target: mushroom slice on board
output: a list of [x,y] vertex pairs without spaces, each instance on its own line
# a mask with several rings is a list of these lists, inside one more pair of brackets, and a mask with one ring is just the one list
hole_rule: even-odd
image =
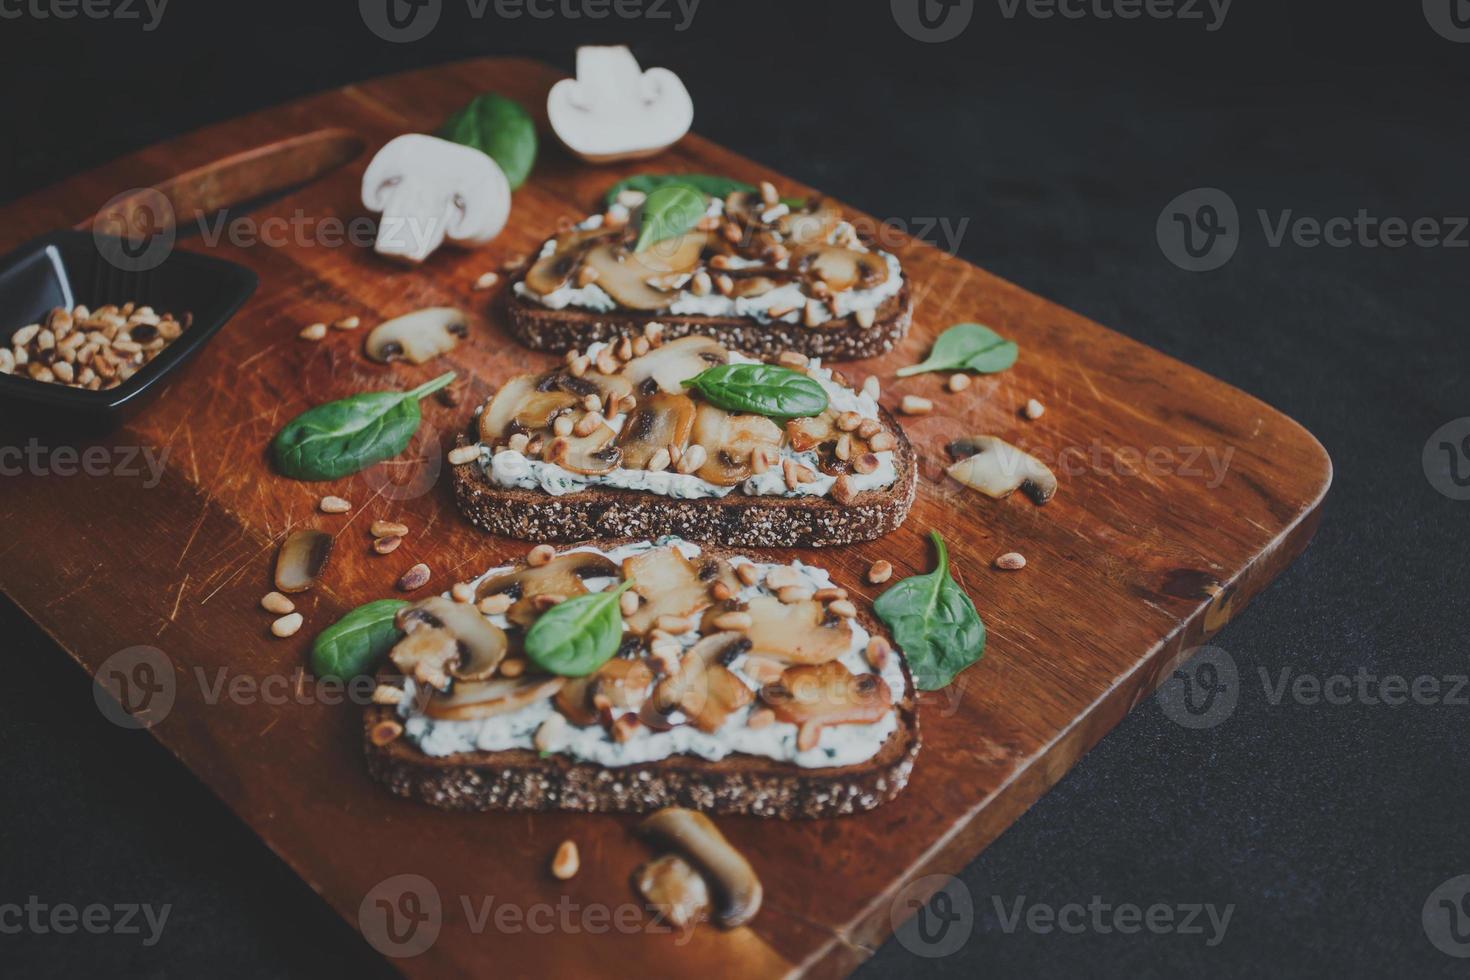
[[655,628],[661,616],[686,617],[702,609],[713,601],[709,591],[712,580],[701,577],[701,565],[685,556],[676,546],[666,546],[629,557],[623,562],[623,576],[636,582],[634,588],[644,600],[636,612],[623,618],[628,630],[641,637]]
[[432,596],[400,610],[396,617],[399,628],[410,634],[424,628],[446,630],[456,639],[459,655],[447,665],[448,674],[457,680],[476,681],[491,678],[508,651],[507,635],[470,604],[457,602],[438,596]]
[[660,389],[671,394],[683,394],[686,390],[683,383],[710,367],[725,364],[728,356],[727,349],[709,336],[692,335],[675,339],[651,350],[646,354],[628,361],[622,372],[640,397]]
[[431,307],[400,316],[381,323],[370,332],[365,341],[365,351],[368,357],[381,363],[402,359],[414,364],[423,364],[454,349],[460,340],[468,336],[469,329],[467,315],[461,311],[450,307]]
[[748,923],[759,911],[763,896],[762,886],[749,862],[734,848],[708,817],[699,812],[671,806],[656,812],[640,823],[640,832],[677,852],[703,873],[715,896],[715,920],[722,928],[734,928]]
[[756,415],[732,414],[702,401],[698,406],[691,442],[701,445],[706,451],[706,462],[696,473],[700,478],[719,486],[735,486],[753,474],[752,455],[757,448],[764,448],[774,454],[778,451],[783,437],[783,430],[771,419]]
[[319,530],[303,529],[292,532],[283,543],[277,557],[274,575],[274,583],[277,590],[283,593],[295,593],[305,591],[316,584],[331,554],[333,539],[331,535]]
[[644,470],[652,457],[660,450],[672,446],[682,450],[688,443],[693,427],[696,412],[694,402],[686,395],[661,392],[642,398],[625,421],[618,438],[618,445],[622,451],[624,467]]
[[750,642],[752,654],[771,657],[790,664],[817,664],[835,660],[848,650],[853,633],[847,619],[827,614],[821,603],[813,599],[784,604],[776,596],[760,595],[752,598],[746,605],[753,623],[745,633]]
[[565,599],[589,592],[583,580],[594,578],[616,578],[619,574],[617,565],[603,555],[589,551],[574,551],[556,557],[543,566],[526,565],[482,581],[476,591],[476,601],[495,595],[506,594],[516,600],[506,613],[508,621],[518,626],[529,627],[543,611],[538,597],[544,596]]
[[449,694],[433,693],[425,706],[424,712],[428,717],[438,720],[475,720],[511,712],[555,695],[567,680],[559,676],[530,675],[516,678],[500,678],[476,682],[457,682]]
[[1055,475],[1043,462],[995,436],[974,436],[952,442],[946,447],[950,454],[960,460],[947,468],[947,473],[958,482],[995,498],[1004,498],[1020,488],[1038,505],[1047,503],[1056,493],[1058,485]]
[[640,893],[662,919],[680,929],[703,920],[709,905],[708,888],[703,877],[680,856],[668,854],[642,865],[635,874],[635,883]]

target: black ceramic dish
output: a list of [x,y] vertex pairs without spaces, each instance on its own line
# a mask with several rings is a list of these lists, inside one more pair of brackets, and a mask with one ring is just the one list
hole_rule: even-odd
[[163,386],[163,382],[222,328],[257,287],[255,272],[231,262],[169,247],[160,262],[148,255],[129,257],[126,243],[84,231],[59,231],[32,241],[0,260],[0,336],[7,347],[14,333],[27,324],[43,322],[51,308],[83,304],[93,309],[109,303],[120,305],[129,301],[154,307],[157,313],[190,314],[193,321],[179,337],[123,384],[108,390],[94,391],[0,373],[0,400],[8,423],[50,429],[57,423],[107,427],[118,423]]

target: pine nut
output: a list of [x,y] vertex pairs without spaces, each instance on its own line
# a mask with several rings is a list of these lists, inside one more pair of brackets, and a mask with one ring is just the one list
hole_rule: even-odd
[[409,532],[409,528],[401,523],[382,520],[375,520],[370,527],[370,534],[375,537],[406,536]]
[[838,587],[828,587],[826,588],[818,589],[812,597],[818,601],[827,601],[847,599],[849,594],[846,589]]
[[392,742],[403,734],[403,726],[395,720],[386,719],[375,724],[370,734],[370,741],[377,747],[382,747]]
[[1045,407],[1039,400],[1032,398],[1027,401],[1024,410],[1025,417],[1029,420],[1035,420],[1041,418],[1045,411]]
[[670,466],[671,460],[671,456],[667,448],[660,448],[655,452],[646,465],[648,471],[657,472],[665,470]]
[[889,580],[893,573],[893,567],[889,561],[881,559],[873,563],[867,573],[867,580],[872,584],[880,584]]
[[736,575],[744,585],[749,586],[755,585],[760,580],[761,574],[760,567],[754,563],[746,562],[734,566]]
[[779,588],[776,593],[779,600],[783,603],[792,604],[813,599],[814,591],[809,587],[793,585]]
[[519,658],[510,658],[503,661],[499,666],[498,671],[502,677],[513,679],[520,676],[524,673],[526,666],[526,661]]
[[734,611],[715,616],[712,621],[713,625],[720,630],[742,631],[749,630],[753,624],[753,619],[750,613],[741,611]]
[[464,582],[456,582],[451,589],[451,597],[455,602],[464,603],[469,603],[474,601],[475,592],[474,588],[470,583]]
[[759,185],[760,194],[762,201],[768,208],[776,206],[780,202],[779,193],[774,185],[768,181],[762,181]]
[[876,671],[882,671],[887,663],[891,652],[891,648],[887,640],[879,636],[875,636],[870,639],[865,649],[865,658],[869,665]]
[[960,392],[970,387],[971,383],[971,379],[969,375],[962,373],[955,373],[950,376],[947,381],[946,386],[949,392],[954,393]]
[[701,468],[707,460],[707,452],[703,446],[698,444],[692,444],[683,451],[676,470],[682,474],[690,474]]
[[290,637],[299,631],[305,620],[300,612],[294,612],[283,616],[273,622],[271,626],[271,631],[276,637],[283,638]]
[[635,614],[640,606],[641,600],[640,596],[635,592],[631,590],[625,591],[619,598],[619,602],[621,614],[625,617],[631,616]]
[[582,377],[586,372],[591,364],[590,359],[583,355],[577,355],[570,360],[569,365],[569,371],[575,377]]
[[853,315],[855,322],[861,327],[865,329],[872,327],[876,320],[876,311],[872,308],[856,310]]
[[651,344],[649,340],[646,336],[639,336],[632,339],[632,351],[635,356],[640,357],[646,355],[651,348]]
[[347,513],[351,508],[351,503],[344,498],[329,495],[321,498],[319,505],[320,509],[323,513],[334,514]]
[[[783,366],[798,369],[806,367],[808,363],[808,359],[805,355],[792,351],[783,351],[778,355],[777,363]],[[772,317],[778,318],[774,311],[772,311]]]
[[1015,552],[1011,552],[1000,555],[995,561],[995,564],[998,569],[1007,570],[1018,570],[1022,569],[1026,566],[1027,562],[1025,558],[1022,554]]
[[851,456],[852,440],[849,434],[844,434],[838,438],[834,447],[834,453],[837,459],[845,462],[849,460]]
[[879,460],[872,452],[861,454],[851,461],[852,468],[856,473],[865,475],[873,472],[879,467]]
[[716,288],[721,295],[730,296],[733,292],[734,286],[734,282],[733,278],[726,274],[720,274],[713,279]]
[[853,618],[858,614],[855,606],[850,600],[840,599],[829,603],[827,607],[830,612],[836,615],[846,618]]
[[836,477],[830,489],[831,495],[834,501],[843,506],[850,506],[855,500],[859,492],[849,474],[843,473]]
[[447,461],[453,466],[464,465],[478,460],[480,453],[479,445],[456,446],[447,453]]
[[715,601],[720,602],[730,599],[733,595],[733,591],[728,584],[722,581],[716,581],[710,588],[710,595]]
[[692,278],[690,284],[691,292],[697,296],[704,296],[710,294],[712,287],[712,280],[708,273],[703,271],[699,271]]
[[579,437],[588,437],[602,427],[604,419],[598,411],[590,411],[574,424],[573,433]]
[[289,614],[295,610],[294,602],[283,594],[277,591],[271,591],[261,598],[260,605],[268,612],[278,615]]
[[766,576],[766,586],[774,591],[785,587],[796,586],[804,586],[806,582],[805,578],[790,565],[779,565],[770,569]]
[[892,433],[880,431],[872,436],[869,441],[869,448],[874,452],[892,451],[896,446],[896,438]]
[[393,705],[400,704],[404,698],[404,689],[388,684],[379,684],[375,688],[371,696],[372,703],[380,705]]
[[386,555],[396,550],[402,542],[403,537],[398,535],[390,535],[376,538],[375,538],[372,546],[374,552],[380,555]]
[[827,314],[825,306],[821,301],[813,299],[806,303],[803,313],[803,324],[808,327],[816,327],[827,321]]
[[320,341],[327,335],[327,325],[324,323],[314,323],[304,328],[299,332],[298,336],[302,339],[310,341]]
[[548,544],[541,544],[531,548],[526,557],[527,564],[532,567],[538,567],[546,565],[555,557],[555,548]]
[[880,385],[876,376],[868,376],[864,381],[861,390],[862,394],[866,395],[876,401],[880,398]]
[[331,324],[334,329],[346,331],[354,330],[359,327],[361,322],[359,317],[355,315],[351,315],[337,320]]
[[407,592],[416,590],[424,586],[429,581],[431,574],[429,567],[423,563],[417,563],[401,576],[396,585],[399,590]]
[[906,395],[901,399],[900,410],[906,415],[918,415],[927,414],[933,410],[933,402],[929,399],[913,395]]
[[487,615],[498,615],[506,613],[514,601],[510,595],[503,593],[498,593],[487,596],[479,602],[477,607],[479,611]]
[[509,449],[516,452],[524,452],[529,443],[529,436],[524,432],[512,434],[507,443]]
[[490,271],[482,274],[477,278],[473,286],[474,291],[482,291],[487,290],[495,286],[499,280],[499,276],[496,272]]
[[655,626],[660,630],[671,635],[681,635],[690,631],[695,625],[691,618],[671,615],[660,615],[655,622]]
[[553,713],[539,726],[533,738],[533,743],[536,749],[541,752],[549,752],[559,745],[568,726],[565,716],[558,713]]

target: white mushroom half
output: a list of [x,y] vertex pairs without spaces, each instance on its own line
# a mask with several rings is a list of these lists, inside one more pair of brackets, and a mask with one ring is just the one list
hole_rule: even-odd
[[642,69],[626,46],[582,46],[577,51],[577,78],[562,80],[552,87],[547,100],[548,118],[557,137],[575,154],[590,163],[604,163],[652,156],[671,146],[689,131],[693,117],[693,103],[686,88],[675,73],[663,68]]
[[361,193],[363,205],[370,211],[381,213],[375,251],[390,258],[415,263],[422,262],[445,241],[467,247],[481,246],[495,238],[505,226],[511,208],[511,193],[507,178],[492,158],[477,149],[427,135],[409,134],[394,138],[377,153],[364,174]]

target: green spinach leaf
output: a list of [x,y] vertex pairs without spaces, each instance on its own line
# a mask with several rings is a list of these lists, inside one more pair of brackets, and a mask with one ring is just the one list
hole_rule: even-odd
[[897,376],[904,377],[926,372],[970,370],[980,373],[995,373],[1011,367],[1017,360],[1019,349],[1015,343],[1001,337],[988,327],[974,323],[961,323],[950,327],[937,338],[928,358],[922,363],[902,368],[896,372]]
[[521,186],[529,175],[537,156],[538,142],[534,123],[524,108],[515,101],[493,93],[487,93],[479,96],[449,117],[435,134],[442,138],[478,149],[490,156],[500,166],[513,190]]
[[639,174],[620,181],[612,186],[605,196],[605,204],[612,205],[623,190],[639,191],[646,195],[671,184],[680,184],[689,186],[708,196],[723,199],[735,191],[753,192],[757,189],[748,184],[725,177],[705,174]]
[[372,464],[399,454],[408,444],[421,421],[419,400],[449,384],[456,376],[449,372],[409,392],[368,392],[313,407],[289,422],[276,436],[270,448],[279,472],[290,478],[313,481],[332,480],[354,473]]
[[783,422],[792,418],[820,415],[828,407],[829,399],[826,391],[818,382],[802,372],[780,366],[764,364],[728,364],[708,368],[695,377],[681,383],[700,392],[712,404],[727,411],[763,415]]
[[874,611],[889,628],[908,662],[917,687],[922,690],[936,690],[947,686],[959,672],[980,659],[986,642],[985,627],[973,603],[950,576],[946,544],[937,532],[930,532],[938,556],[935,571],[902,580],[883,593],[874,603]]
[[579,677],[592,674],[614,655],[621,641],[623,628],[619,597],[634,584],[627,580],[616,588],[574,597],[555,605],[539,617],[525,633],[524,647],[527,658],[543,669],[560,676]]
[[692,229],[705,214],[707,207],[707,198],[703,193],[688,185],[673,183],[660,188],[649,195],[642,208],[640,229],[634,252],[640,252],[659,242],[680,236]]
[[311,651],[312,672],[319,678],[336,678],[346,681],[360,675],[371,673],[402,635],[395,623],[396,612],[410,603],[397,599],[386,599],[367,603],[352,610],[317,636]]

